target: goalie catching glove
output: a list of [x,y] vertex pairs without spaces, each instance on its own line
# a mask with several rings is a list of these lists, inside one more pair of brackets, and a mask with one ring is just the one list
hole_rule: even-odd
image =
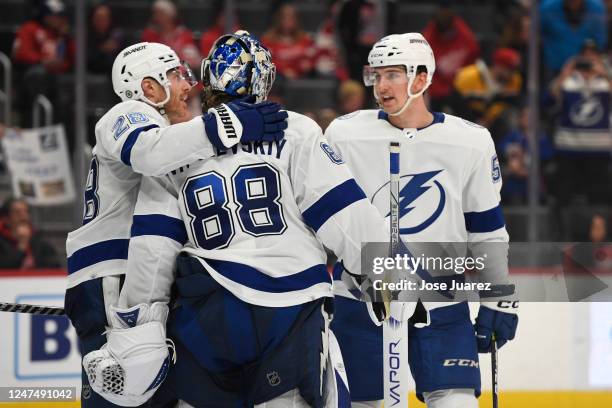
[[[155,392],[167,375],[170,365],[170,359],[175,360],[174,347],[171,341],[166,339],[165,325],[168,315],[167,303],[157,302],[152,304],[140,304],[128,309],[121,309],[111,306],[110,311],[112,328],[107,332],[107,343],[99,350],[92,351],[83,357],[83,365],[92,389],[111,403],[122,406],[138,406],[144,404]],[[173,350],[172,357],[169,355],[167,340]]]

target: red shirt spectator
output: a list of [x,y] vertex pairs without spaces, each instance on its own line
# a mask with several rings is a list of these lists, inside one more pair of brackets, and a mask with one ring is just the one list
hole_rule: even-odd
[[46,15],[41,17],[40,21],[34,20],[28,21],[21,25],[17,32],[13,46],[13,55],[15,62],[27,65],[36,65],[43,64],[48,72],[59,73],[67,72],[71,67],[74,59],[75,47],[74,42],[69,36],[69,28],[68,21],[61,10],[51,11]]
[[313,70],[314,58],[316,51],[314,43],[311,38],[300,26],[296,8],[291,4],[285,4],[278,11],[275,17],[274,24],[270,29],[266,31],[262,37],[262,41],[271,52],[278,73],[290,79],[295,79],[305,76]]
[[199,66],[200,62],[200,54],[195,44],[192,31],[183,26],[178,24],[176,7],[173,3],[167,0],[156,0],[152,6],[152,12],[151,25],[142,31],[141,40],[145,42],[155,42],[164,44],[175,50],[181,59],[187,62],[192,66]]
[[428,23],[423,33],[433,50],[436,60],[436,70],[433,81],[428,90],[430,96],[433,101],[448,97],[452,91],[453,81],[457,72],[463,67],[474,63],[480,54],[479,46],[473,33],[462,18],[458,16],[448,7],[441,7],[436,13],[432,21]]
[[56,268],[61,266],[56,252],[52,246],[42,239],[32,226],[28,204],[24,200],[18,199],[8,199],[2,207],[0,214],[0,269],[21,269],[44,268]]
[[316,33],[314,38],[316,50],[316,54],[314,58],[314,65],[317,75],[326,77],[333,76],[342,81],[346,80],[350,77],[340,53],[336,41],[336,29],[335,22],[339,11],[340,3],[336,2],[331,7],[329,17],[325,20]]

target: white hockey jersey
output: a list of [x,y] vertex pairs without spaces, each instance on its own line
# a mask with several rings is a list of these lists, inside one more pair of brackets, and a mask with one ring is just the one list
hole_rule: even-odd
[[[400,235],[405,242],[509,242],[500,205],[501,174],[499,164],[491,136],[485,128],[455,116],[435,112],[433,124],[421,129],[400,129],[392,125],[383,111],[375,110],[361,110],[338,118],[331,123],[324,134],[331,145],[342,156],[370,200],[385,217],[389,214],[389,141],[401,142],[400,163]],[[350,296],[340,280],[335,290],[338,295]],[[500,261],[503,265],[507,276],[507,263],[505,259]],[[427,307],[434,308],[445,304],[437,303]]]
[[169,123],[156,109],[145,103],[136,101],[127,101],[115,105],[99,120],[95,127],[96,143],[85,189],[83,226],[69,234],[66,242],[68,271],[68,288],[73,287],[84,281],[104,276],[121,274],[125,272],[131,223],[141,175],[162,175],[175,168],[201,158],[208,158],[214,154],[213,147],[206,136],[202,117],[197,117],[187,122],[168,127]]
[[360,273],[360,254],[362,241],[387,241],[388,229],[383,218],[369,202],[341,159],[327,144],[318,125],[305,116],[290,112],[284,140],[239,145],[219,156],[178,169],[163,179],[143,178],[134,218],[133,236],[129,248],[128,272],[119,303],[128,307],[142,302],[167,301],[173,277],[172,266],[175,257],[186,240],[185,252],[197,257],[213,278],[243,301],[263,306],[278,307],[300,304],[325,296],[332,296],[330,275],[327,270],[325,246],[343,258],[348,269],[354,273]]

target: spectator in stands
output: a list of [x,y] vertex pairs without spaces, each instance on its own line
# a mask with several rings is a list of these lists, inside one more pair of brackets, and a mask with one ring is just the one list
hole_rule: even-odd
[[[612,179],[610,173],[610,152],[612,148],[610,121],[610,101],[611,81],[601,59],[601,55],[594,41],[586,40],[581,53],[567,62],[559,75],[552,83],[551,92],[560,108],[560,119],[554,135],[555,146],[558,152],[558,178],[563,181],[559,186],[558,196],[563,203],[583,195],[590,203],[610,203],[610,185]],[[580,171],[576,172],[577,167]]]
[[123,30],[113,26],[111,7],[103,3],[95,6],[92,11],[90,19],[90,25],[87,38],[88,42],[87,51],[87,65],[89,72],[108,75],[111,70],[114,60],[118,52],[127,46]]
[[423,34],[433,49],[436,60],[436,67],[435,78],[428,90],[431,110],[445,110],[444,104],[452,92],[453,81],[458,71],[465,66],[473,64],[478,57],[480,52],[479,46],[472,31],[461,17],[457,15],[451,7],[451,1],[443,1],[433,17],[424,29]]
[[161,43],[167,45],[176,51],[180,58],[194,67],[199,66],[201,58],[198,49],[195,44],[192,31],[179,24],[178,14],[175,4],[168,0],[156,0],[152,5],[152,14],[149,26],[143,30],[141,37],[141,41]]
[[580,242],[575,244],[569,253],[572,262],[564,265],[574,267],[576,272],[584,272],[584,268],[602,269],[604,268],[608,269],[612,268],[612,247],[609,243],[607,222],[605,217],[599,213],[594,213],[592,216],[588,225],[588,234],[586,238],[586,242]]
[[[529,146],[527,133],[529,124],[528,117],[529,111],[525,105],[520,112],[518,120],[518,125],[503,137],[495,148],[500,156],[504,184],[501,193],[503,203],[513,205],[517,205],[526,204],[528,192],[529,158]],[[550,166],[554,155],[554,151],[550,140],[545,133],[540,133],[538,138],[539,142],[538,148],[542,181],[540,188],[542,195],[546,192],[547,180],[550,176],[551,170]]]
[[199,46],[201,56],[207,56],[216,40],[222,35],[228,32],[234,32],[240,29],[240,25],[236,15],[232,15],[233,22],[233,26],[231,30],[226,29],[227,20],[226,17],[226,9],[222,1],[217,1],[213,7],[213,9],[216,14],[214,17],[212,26],[202,33]]
[[607,36],[608,40],[606,50],[608,53],[612,52],[612,0],[604,0],[606,8],[606,16]]
[[347,114],[365,108],[366,98],[366,92],[364,87],[361,83],[351,79],[341,82],[338,92],[338,98],[340,114]]
[[302,29],[299,20],[297,9],[292,3],[286,3],[281,6],[275,14],[272,27],[265,32],[262,37],[262,41],[271,52],[275,63],[278,74],[289,79],[295,79],[304,77],[312,72],[314,65],[314,58],[316,51],[313,41],[309,34]]
[[22,199],[9,198],[0,209],[0,268],[5,269],[55,268],[60,267],[59,257],[54,248],[41,237],[31,224],[29,205]]
[[602,0],[544,0],[540,5],[540,11],[541,27],[544,62],[546,68],[554,73],[558,73],[567,61],[573,56],[579,53],[584,41],[589,38],[594,40],[600,49],[604,49],[607,41],[606,12]]
[[340,8],[341,2],[335,1],[330,4],[328,16],[318,29],[314,37],[315,46],[317,51],[314,60],[314,66],[317,77],[336,78],[343,81],[349,78],[349,74],[337,44],[337,32],[336,22]]
[[498,48],[493,52],[492,62],[490,66],[480,59],[474,64],[465,67],[460,70],[454,80],[454,90],[452,104],[453,111],[458,115],[490,129],[494,138],[506,133],[509,127],[508,123],[519,104],[522,79],[518,69],[521,63],[520,56],[515,50],[507,48]]
[[46,95],[55,105],[58,91],[53,75],[69,72],[72,67],[74,56],[74,42],[70,35],[70,27],[65,12],[63,3],[59,0],[36,0],[35,17],[21,25],[17,31],[13,46],[13,59],[20,86],[19,98],[20,111],[24,118],[23,126],[31,125],[31,114],[32,104],[37,95],[41,94]]
[[393,6],[392,2],[386,1],[387,14],[385,17],[380,11],[381,3],[386,0],[346,0],[341,7],[338,18],[338,32],[345,54],[346,64],[349,70],[350,78],[360,81],[362,80],[362,70],[370,50],[375,42],[386,34],[385,29],[390,20],[389,16],[393,14]]
[[[527,70],[528,50],[530,38],[530,28],[531,22],[529,13],[522,7],[513,12],[513,15],[503,29],[500,42],[500,47],[511,48],[517,51],[521,57],[522,62],[520,65],[519,70],[523,78],[527,78]],[[525,89],[526,81],[523,81],[523,92]]]

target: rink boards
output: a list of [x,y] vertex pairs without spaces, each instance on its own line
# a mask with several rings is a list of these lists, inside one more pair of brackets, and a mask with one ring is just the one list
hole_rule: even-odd
[[[521,304],[519,329],[516,340],[500,350],[500,374],[501,408],[537,407],[542,408],[612,407],[612,303],[583,303],[525,303]],[[80,388],[80,361],[75,332],[64,318],[5,313],[0,313],[0,387],[62,386]],[[39,271],[30,273],[18,272],[0,275],[0,301],[31,303],[62,306],[65,281],[64,271]],[[480,407],[490,407],[490,362],[488,356],[481,355],[481,368],[484,394],[480,399]],[[79,402],[43,403],[21,402],[9,404],[0,402],[0,407],[78,407]],[[425,406],[411,397],[411,406]],[[519,273],[516,278],[523,279],[524,273]]]

